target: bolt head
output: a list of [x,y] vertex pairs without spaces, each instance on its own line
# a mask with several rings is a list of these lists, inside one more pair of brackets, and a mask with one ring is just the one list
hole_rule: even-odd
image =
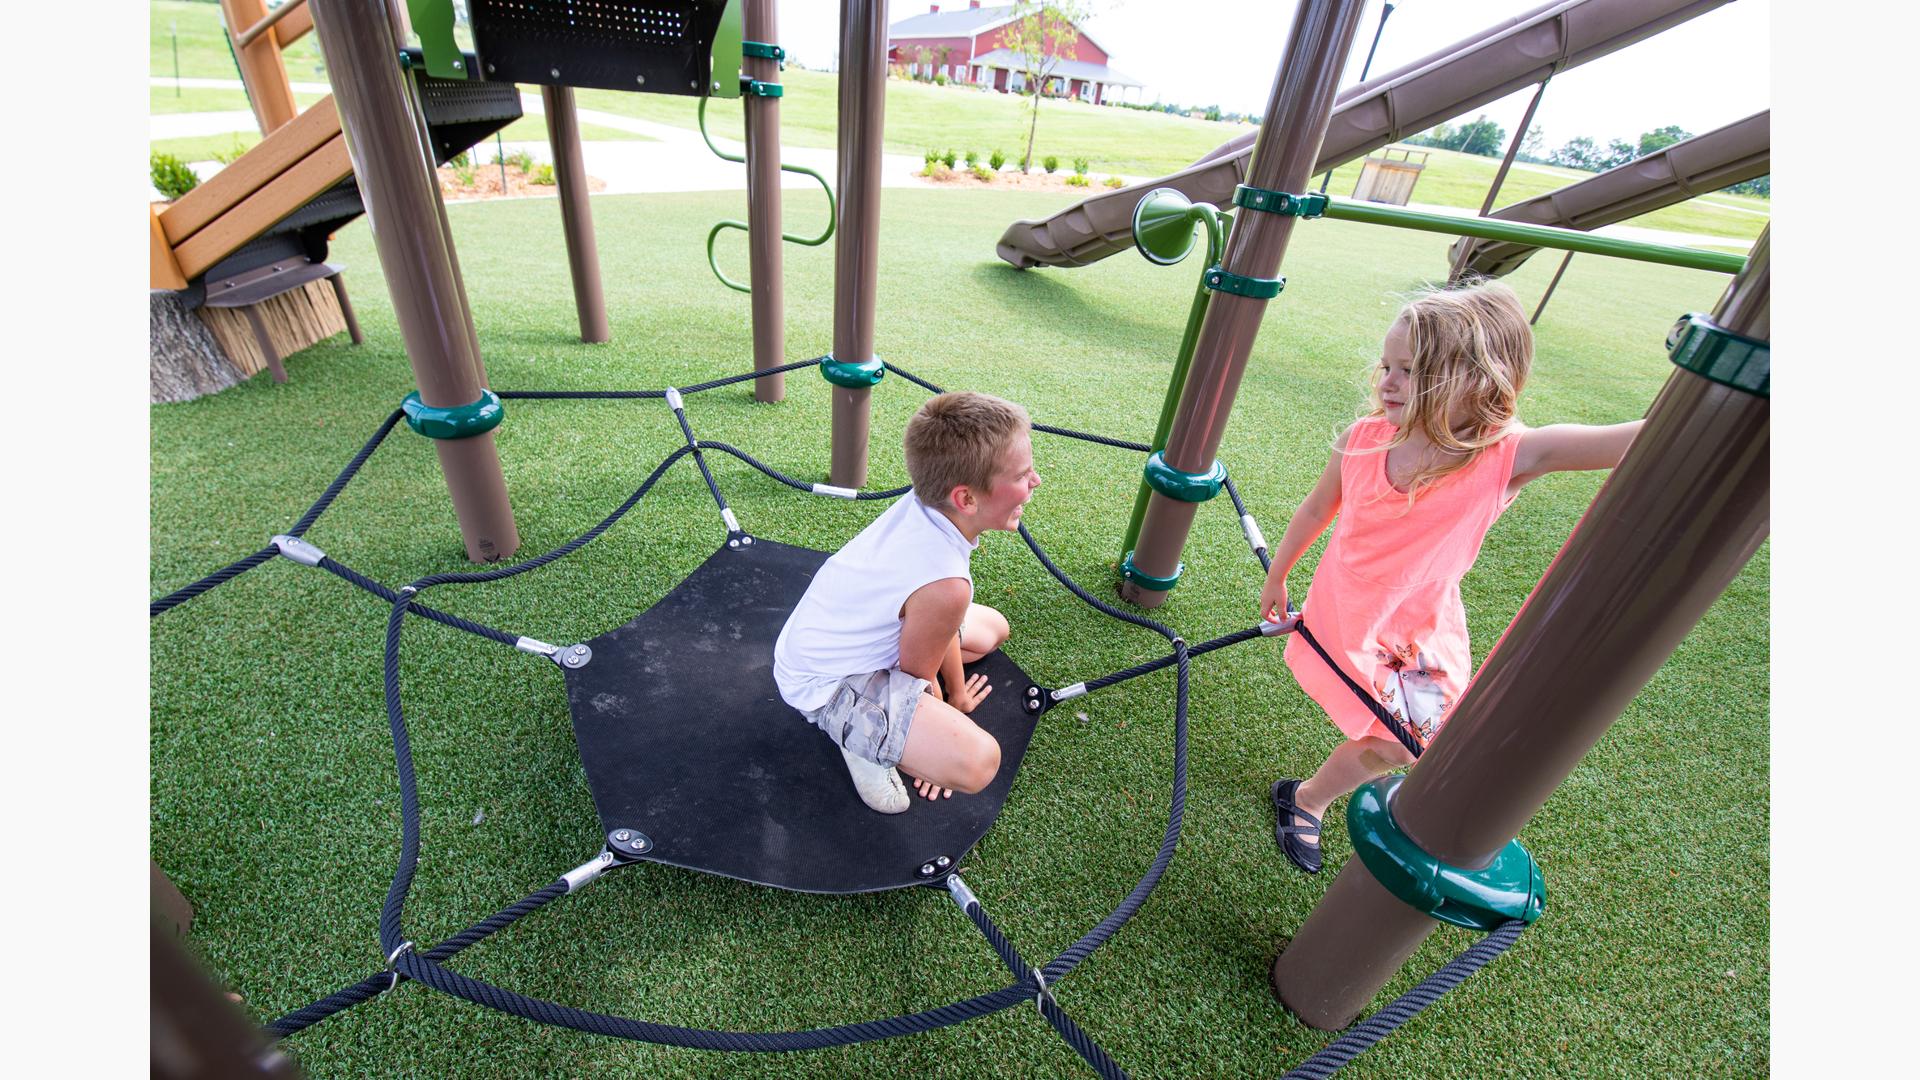
[[631,847],[637,851],[644,851],[647,845],[647,841],[643,838],[635,838],[631,843]]
[[742,538],[742,545],[751,545],[753,542],[753,537],[747,536]]
[[629,830],[619,830],[614,833],[614,839],[618,841],[627,841],[632,835]]
[[457,59],[453,61],[451,66],[456,70],[463,69],[463,61]]
[[636,85],[644,85],[646,81],[646,77],[642,74],[636,76]]
[[922,876],[931,876],[934,872],[934,866],[930,863],[928,864],[923,864],[919,871]]
[[557,79],[560,75],[559,68],[552,68],[550,71],[550,76]]
[[951,865],[951,859],[945,856],[941,856],[936,860],[936,864],[938,867],[943,869]]
[[574,655],[585,655],[588,651],[586,646],[582,645],[575,645],[573,649]]
[[735,539],[730,539],[728,542],[728,548],[738,548],[740,544],[739,540]]

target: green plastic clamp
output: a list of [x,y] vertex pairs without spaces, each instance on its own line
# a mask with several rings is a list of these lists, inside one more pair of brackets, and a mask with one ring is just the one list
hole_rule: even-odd
[[1381,885],[1403,902],[1439,921],[1487,932],[1514,918],[1530,924],[1543,914],[1546,894],[1543,876],[1532,856],[1517,839],[1509,842],[1484,869],[1474,870],[1448,865],[1423,850],[1400,829],[1391,812],[1394,796],[1405,777],[1394,775],[1368,782],[1352,793],[1347,812],[1347,823],[1354,850]]
[[451,0],[407,0],[408,17],[420,40],[427,73],[435,77],[464,80],[469,77],[464,56],[454,37],[455,15]]
[[1706,315],[1691,313],[1682,316],[1669,333],[1667,343],[1672,362],[1711,381],[1764,398],[1769,397],[1770,363],[1770,342],[1739,335],[1718,326]]
[[784,85],[779,83],[754,80],[742,75],[740,82],[741,93],[751,96],[771,98],[780,98],[784,96]]
[[498,396],[490,390],[482,389],[480,399],[465,406],[442,408],[426,406],[416,390],[405,397],[401,406],[408,424],[417,434],[436,439],[460,439],[480,435],[497,427],[504,417],[504,406]]
[[1177,584],[1184,569],[1184,563],[1178,564],[1170,577],[1156,577],[1140,571],[1132,562],[1134,551],[1128,551],[1121,563],[1120,570],[1125,579],[1148,591],[1157,592],[1171,591]]
[[1328,195],[1321,193],[1295,194],[1243,185],[1237,185],[1232,200],[1234,205],[1277,215],[1316,219],[1325,213],[1328,203]]
[[1286,281],[1284,277],[1267,279],[1245,276],[1231,273],[1218,266],[1208,268],[1203,277],[1203,282],[1208,289],[1256,299],[1272,299],[1282,291]]
[[1218,495],[1227,476],[1227,469],[1217,458],[1206,472],[1198,473],[1183,472],[1166,463],[1163,450],[1150,454],[1145,467],[1145,482],[1156,491],[1169,498],[1185,502],[1202,502],[1210,500]]
[[850,388],[865,388],[878,384],[885,375],[884,361],[877,358],[862,362],[847,362],[836,360],[830,353],[820,361],[820,371],[827,381],[838,386]]
[[783,48],[776,44],[751,41],[742,41],[742,52],[744,56],[753,58],[768,59],[785,62],[786,54]]

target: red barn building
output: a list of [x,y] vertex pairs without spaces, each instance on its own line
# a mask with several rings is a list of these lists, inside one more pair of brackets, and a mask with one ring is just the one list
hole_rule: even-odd
[[[989,86],[1002,93],[1023,89],[1022,58],[1002,45],[1002,33],[1019,18],[1037,18],[1032,9],[1019,15],[1016,4],[982,8],[980,0],[967,0],[967,7],[942,11],[942,4],[931,4],[929,12],[902,20],[889,28],[889,63],[916,75],[944,75],[951,81]],[[1069,55],[1058,59],[1049,75],[1048,94],[1104,104],[1110,93],[1144,85],[1109,66],[1110,55],[1078,26],[1079,37]],[[926,50],[928,59],[921,60],[921,50]]]

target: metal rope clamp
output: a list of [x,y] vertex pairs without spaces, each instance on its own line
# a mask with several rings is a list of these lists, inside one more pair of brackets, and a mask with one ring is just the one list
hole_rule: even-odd
[[1471,869],[1447,864],[1420,848],[1400,827],[1392,815],[1393,797],[1406,777],[1395,775],[1368,782],[1352,794],[1346,816],[1354,851],[1378,882],[1397,898],[1436,920],[1488,932],[1513,919],[1532,924],[1543,913],[1546,894],[1543,876],[1532,856],[1517,839],[1509,842],[1485,868]]
[[387,960],[389,965],[390,983],[387,991],[389,992],[396,988],[400,977],[396,965],[399,957],[404,953],[414,949],[414,943],[410,940],[404,942],[388,954]]
[[1041,1016],[1045,1018],[1044,1003],[1052,1003],[1058,1011],[1058,1005],[1045,979],[1042,969],[1035,967],[1030,969],[1032,975],[1038,987],[1035,997],[1036,1011]]
[[1232,200],[1234,205],[1271,214],[1304,218],[1315,218],[1323,216],[1328,206],[1328,196],[1323,193],[1296,194],[1244,185],[1237,185]]

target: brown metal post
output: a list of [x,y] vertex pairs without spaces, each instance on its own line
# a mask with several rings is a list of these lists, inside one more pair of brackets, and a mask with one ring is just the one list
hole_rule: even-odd
[[561,208],[564,235],[582,338],[585,343],[603,343],[611,340],[579,135],[579,127],[572,86],[541,86],[541,91]]
[[1540,317],[1568,267],[1575,252],[1567,251],[1561,263],[1543,294],[1529,322],[1530,326],[1537,324]]
[[361,345],[364,341],[364,337],[350,302],[342,273],[337,271],[327,279],[332,287],[353,345]]
[[[877,292],[882,146],[886,86],[887,0],[842,0],[840,49],[841,65],[838,105],[838,187],[841,203],[841,224],[835,239],[835,300],[832,356],[843,363],[863,363],[875,359],[875,308]],[[871,389],[832,386],[832,439],[830,484],[857,489],[866,482]]]
[[[1248,186],[1294,193],[1305,192],[1329,122],[1341,68],[1348,53],[1363,5],[1357,0],[1309,0],[1298,5],[1276,76],[1246,182]],[[1269,301],[1217,291],[1211,300],[1196,342],[1190,374],[1170,429],[1163,460],[1172,468],[1191,474],[1207,472],[1214,463],[1234,398]],[[1297,218],[1244,209],[1237,213],[1221,265],[1228,273],[1257,278],[1276,277]],[[1132,564],[1146,575],[1174,578],[1198,503],[1170,499],[1156,491],[1150,497]],[[1127,581],[1120,592],[1127,601],[1156,608],[1168,595]]]
[[[478,401],[486,377],[428,151],[403,72],[385,4],[378,0],[310,0],[354,169],[422,402],[431,407],[461,407]],[[491,431],[470,438],[434,440],[470,560],[498,562],[518,549],[519,539]]]
[[[755,370],[781,367],[785,362],[784,298],[780,150],[780,98],[753,95],[744,99],[747,171],[751,304]],[[778,26],[775,0],[747,0],[744,10],[743,32],[747,41],[778,44]],[[744,57],[743,73],[752,80],[779,82],[779,62],[770,58]],[[754,381],[754,399],[759,402],[778,402],[784,399],[784,373],[764,376]]]
[[[1398,790],[1393,818],[1411,840],[1443,863],[1483,867],[1527,822],[1656,672],[1768,535],[1770,400],[1676,368],[1649,411],[1644,428],[1460,700],[1452,718]],[[1349,862],[1272,970],[1273,988],[1284,1004],[1312,1026],[1337,1030],[1352,1021],[1437,924],[1387,892],[1357,858]],[[1769,335],[1768,237],[1763,233],[1746,267],[1719,302],[1713,320],[1728,330],[1764,341]]]
[[[1510,142],[1505,155],[1485,196],[1478,216],[1485,217],[1489,215],[1520,148],[1549,82],[1551,78],[1541,81]],[[1461,245],[1462,250],[1453,262],[1449,274],[1449,282],[1458,281],[1472,250],[1471,245]]]

